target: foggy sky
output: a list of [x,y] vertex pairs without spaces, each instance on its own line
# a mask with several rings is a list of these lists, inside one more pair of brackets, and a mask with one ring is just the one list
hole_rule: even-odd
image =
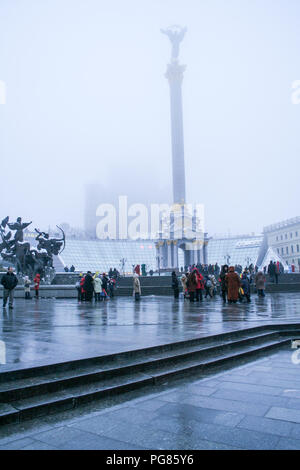
[[159,30],[175,23],[189,28],[180,49],[180,62],[187,65],[183,83],[183,103],[187,200],[205,204],[205,227],[210,234],[260,232],[265,225],[299,215],[299,156],[300,144],[299,133],[300,107],[291,103],[292,83],[300,77],[300,2],[295,0],[0,0],[0,77],[7,85],[7,104],[0,105],[1,207],[0,218],[9,214],[12,220],[19,215],[42,228],[65,222],[82,227],[84,218],[84,184],[97,181],[110,189],[126,186],[127,194],[143,199],[143,194],[153,191],[172,194],[169,89],[164,75],[171,51],[168,39]]

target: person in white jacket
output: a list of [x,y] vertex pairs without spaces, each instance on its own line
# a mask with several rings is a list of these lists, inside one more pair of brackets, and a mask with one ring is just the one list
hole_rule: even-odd
[[102,291],[102,281],[100,275],[96,275],[94,278],[93,284],[94,286],[94,291],[95,301],[99,301],[101,300],[101,296],[100,295]]
[[141,287],[139,277],[137,273],[134,273],[133,276],[133,295],[135,296],[135,300],[137,301],[140,300],[141,292]]

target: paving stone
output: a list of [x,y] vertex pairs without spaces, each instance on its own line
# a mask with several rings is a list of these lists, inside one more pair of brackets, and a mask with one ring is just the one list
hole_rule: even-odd
[[162,415],[152,420],[150,423],[147,423],[147,427],[150,427],[155,430],[156,429],[163,431],[171,432],[177,435],[187,434],[186,435],[191,433],[192,426],[193,422],[190,417],[186,416],[177,417],[173,417]]
[[270,407],[267,405],[252,404],[247,402],[242,402],[227,400],[219,398],[205,397],[198,397],[195,399],[191,397],[186,399],[183,403],[192,405],[198,407],[206,408],[225,411],[229,411],[256,416],[264,416]]
[[285,406],[289,408],[293,408],[299,410],[300,410],[300,399],[294,398],[290,399],[289,398],[287,405]]
[[258,379],[252,376],[239,375],[235,375],[233,371],[232,370],[230,374],[224,375],[222,382],[227,381],[225,382],[236,383],[253,384],[257,384],[257,381]]
[[43,442],[35,441],[30,444],[22,449],[23,450],[57,450],[57,447],[52,446],[45,443]]
[[165,405],[165,401],[156,399],[151,399],[149,400],[144,400],[137,403],[131,404],[130,407],[134,407],[136,409],[155,412],[159,410],[161,407]]
[[159,420],[166,416],[167,420],[171,418],[176,419],[181,423],[184,423],[188,425],[189,423],[194,421],[198,422],[215,423],[221,424],[229,426],[236,426],[237,423],[240,422],[243,417],[243,415],[236,413],[232,413],[227,411],[223,411],[212,409],[206,408],[196,407],[192,405],[179,403],[170,403],[159,410],[159,417],[150,423],[152,426],[155,422],[159,427]]
[[186,447],[186,449],[193,448],[191,449],[202,450],[241,450],[240,448],[220,443],[208,441],[206,440],[199,440],[197,439],[196,441],[192,440],[190,444],[190,448]]
[[60,450],[143,450],[147,447],[136,446],[138,445],[130,444],[102,436],[94,435],[87,433],[79,439],[74,441],[69,441],[59,447]]
[[101,435],[108,431],[112,430],[118,427],[122,423],[117,420],[112,421],[110,417],[106,417],[106,412],[105,414],[98,416],[93,417],[78,421],[69,426],[69,427]]
[[270,386],[281,387],[282,389],[287,388],[291,389],[294,388],[299,388],[300,386],[300,381],[295,381],[294,379],[290,380],[283,378],[284,379],[274,378],[269,378],[265,377],[260,379],[259,380],[259,384]]
[[202,409],[186,404],[179,403],[175,402],[165,402],[165,406],[161,407],[159,411],[158,419],[162,417],[172,418],[176,418],[183,421],[187,422],[194,419],[196,416],[199,420],[203,419],[205,420],[208,419],[210,423],[212,421],[210,420],[216,417],[219,411],[216,410]]
[[263,404],[271,406],[286,406],[289,400],[281,396],[276,396],[266,395],[258,393],[255,393],[248,391],[246,397],[245,396],[245,391],[241,391],[229,390],[224,389],[218,391],[212,395],[212,398],[221,398],[236,401],[245,402],[245,398],[246,399],[248,403],[252,403]]
[[251,369],[251,373],[253,370],[254,372],[257,371],[271,372],[272,371],[272,367],[271,365],[267,366],[268,365],[264,366],[255,366]]
[[[201,388],[201,386],[206,387],[218,388],[220,381],[215,378],[216,377],[214,374],[214,378],[208,379],[204,379],[197,381],[193,382],[193,387],[199,385]],[[217,376],[220,377],[220,374]]]
[[102,435],[111,439],[119,440],[119,441],[144,447],[150,449],[176,449],[183,444],[188,444],[185,439],[185,436],[173,434],[173,433],[156,429],[146,426],[142,426],[131,424],[129,427],[127,423],[119,423],[117,427],[108,429],[101,431]]
[[218,388],[200,386],[196,385],[190,385],[185,389],[188,394],[190,393],[195,395],[208,396],[212,395],[217,389]]
[[292,422],[296,423],[300,423],[300,410],[291,409],[279,407],[273,407],[267,412],[266,417],[279,420]]
[[[192,394],[190,391],[190,393],[184,390],[185,391],[180,391],[172,392],[168,394],[165,394],[161,397],[163,401],[168,402],[182,403],[184,400],[190,397],[198,398],[196,397],[202,395]],[[214,389],[210,389],[212,394],[214,391]]]
[[[278,381],[286,380],[287,382],[292,381],[294,382],[294,386],[300,388],[300,377],[299,379],[300,373],[299,366],[295,367],[294,365],[295,369],[294,370],[291,368],[285,371],[281,370],[276,369],[278,368],[273,368],[273,372],[272,377],[269,378],[272,380],[280,380]],[[256,374],[257,378],[265,380],[267,378],[266,377],[265,373],[257,372]]]
[[257,393],[264,394],[268,396],[282,396],[284,390],[283,388],[267,386],[255,384],[248,384],[237,382],[231,382],[225,381],[220,383],[220,389],[232,390],[241,391],[246,393],[250,392],[253,393]]
[[[152,411],[148,411],[141,409],[137,409],[133,407],[124,406],[123,408],[115,411],[109,412],[105,414],[105,419],[108,420],[115,421],[126,422],[135,424],[139,424],[148,423],[156,417],[157,413]],[[98,418],[101,419],[101,417]]]
[[3,445],[0,445],[0,450],[20,450],[29,445],[35,442],[34,441],[34,440],[30,438],[22,438],[24,439],[20,439],[12,441]]
[[[234,375],[237,376],[249,376],[251,373],[253,371],[244,367],[240,368],[238,367],[234,369]],[[225,376],[226,378],[226,375]]]
[[276,446],[276,449],[279,450],[300,450],[300,440],[285,438],[281,438]]
[[230,428],[230,432],[228,432],[228,427],[217,425],[202,423],[200,423],[198,428],[194,428],[194,433],[198,435],[200,439],[205,439],[209,441],[219,442],[224,444],[229,445],[243,449],[254,450],[262,450],[273,449],[279,441],[280,437],[255,431],[251,431],[239,428]]
[[71,440],[75,440],[75,441],[79,440],[83,437],[84,433],[82,431],[72,428],[64,426],[65,427],[58,428],[33,435],[32,437],[37,440],[46,443],[46,444],[58,447]]
[[291,424],[291,428],[290,437],[294,439],[299,439],[300,441],[300,424],[292,423]]
[[238,413],[228,412],[220,412],[216,417],[214,421],[215,424],[219,424],[225,426],[236,426],[240,423],[244,416],[244,415]]
[[238,427],[250,430],[281,436],[289,436],[292,430],[292,423],[284,421],[275,420],[262,417],[251,416],[247,416],[242,419],[238,425]]

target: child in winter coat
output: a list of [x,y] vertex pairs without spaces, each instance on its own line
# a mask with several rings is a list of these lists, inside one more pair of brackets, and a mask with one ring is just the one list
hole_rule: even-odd
[[37,273],[34,279],[34,283],[35,297],[38,298],[39,298],[39,291],[40,279],[40,275],[41,274]]
[[239,291],[239,299],[242,303],[243,302],[245,298],[248,303],[252,302],[251,301],[250,294],[250,282],[248,277],[246,273],[243,273],[241,279],[241,287]]
[[181,278],[181,282],[182,288],[184,299],[188,298],[188,294],[187,281],[187,276],[186,274],[182,274]]
[[29,277],[27,276],[25,276],[24,281],[24,285],[25,299],[31,299],[30,292],[31,283]]

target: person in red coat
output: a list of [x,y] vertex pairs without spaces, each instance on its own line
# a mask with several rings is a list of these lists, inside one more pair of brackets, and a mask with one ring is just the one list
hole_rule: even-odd
[[197,282],[196,291],[196,301],[201,301],[203,300],[203,296],[202,292],[204,289],[204,279],[202,275],[200,274],[199,270],[195,267],[193,270],[194,274],[195,272]]
[[80,280],[81,296],[81,300],[84,301],[86,300],[86,292],[83,287],[85,282],[85,276],[82,276],[81,280]]
[[39,291],[40,279],[40,275],[41,274],[37,273],[34,279],[34,283],[35,297],[38,298],[39,296]]
[[188,275],[187,284],[189,294],[190,302],[194,302],[195,295],[198,281],[197,280],[195,271],[194,270]]
[[136,265],[134,269],[134,272],[140,276],[140,265]]
[[240,278],[236,272],[234,271],[234,267],[230,265],[228,273],[226,276],[226,280],[228,296],[227,295],[228,303],[236,303],[238,299],[239,293],[239,289],[241,285]]

